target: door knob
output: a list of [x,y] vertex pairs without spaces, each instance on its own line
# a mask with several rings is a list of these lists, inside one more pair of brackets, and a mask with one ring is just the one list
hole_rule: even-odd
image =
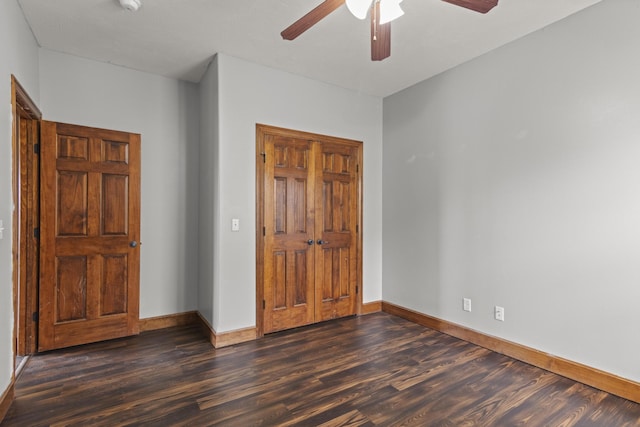
[[136,241],[132,241],[129,243],[130,247],[134,248],[137,247],[138,243]]
[[324,241],[320,239],[318,239],[317,242],[318,245],[326,244],[330,244],[329,243],[328,241]]
[[309,239],[307,242],[308,245],[311,246],[315,243],[314,242],[313,239]]

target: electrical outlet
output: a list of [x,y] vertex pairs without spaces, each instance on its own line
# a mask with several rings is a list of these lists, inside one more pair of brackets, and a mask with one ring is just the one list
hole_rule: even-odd
[[495,318],[495,319],[499,321],[503,321],[505,320],[504,318],[505,314],[504,312],[504,308],[499,306],[495,306],[495,312],[494,310]]
[[469,298],[463,298],[463,310],[469,312],[471,312],[471,299]]

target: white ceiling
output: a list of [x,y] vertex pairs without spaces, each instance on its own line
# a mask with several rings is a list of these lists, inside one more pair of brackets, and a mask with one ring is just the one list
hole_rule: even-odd
[[218,52],[375,96],[387,96],[543,27],[600,1],[596,0],[501,0],[496,8],[484,15],[437,0],[403,0],[405,15],[392,23],[392,56],[381,62],[370,62],[369,22],[356,20],[344,5],[294,41],[283,41],[280,36],[281,31],[323,0],[143,0],[143,7],[136,13],[124,11],[116,0],[18,0],[40,46],[53,50],[152,73],[195,82],[199,81],[212,57]]

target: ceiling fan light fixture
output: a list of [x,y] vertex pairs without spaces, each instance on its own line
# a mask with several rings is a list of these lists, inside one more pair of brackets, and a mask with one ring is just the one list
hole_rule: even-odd
[[119,0],[121,7],[128,11],[136,12],[141,6],[142,5],[141,0]]
[[379,22],[381,26],[398,18],[404,14],[404,12],[399,5],[402,0],[380,0],[380,18]]
[[365,19],[368,11],[371,7],[373,0],[346,0],[346,4],[349,11],[357,18],[361,20]]

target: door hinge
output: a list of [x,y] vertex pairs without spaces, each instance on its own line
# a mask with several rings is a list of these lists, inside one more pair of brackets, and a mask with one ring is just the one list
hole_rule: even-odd
[[359,292],[359,287],[360,286],[356,285],[356,294],[360,293]]
[[32,315],[32,321],[34,322],[38,322],[39,320],[39,314],[38,312],[34,312]]
[[356,164],[356,172],[359,173],[359,164]]
[[38,228],[34,228],[33,235],[34,233],[34,238],[39,239],[40,237],[40,229]]
[[39,154],[40,152],[40,144],[34,144],[33,149],[35,154]]
[[359,226],[360,225],[356,224],[356,233],[359,233]]
[[266,301],[264,300],[262,301],[263,305],[262,303],[263,309],[263,310],[266,309]]
[[261,156],[263,157],[263,163],[266,163],[266,153],[264,152],[262,154],[261,152]]
[[263,236],[266,236],[266,227],[263,227]]

